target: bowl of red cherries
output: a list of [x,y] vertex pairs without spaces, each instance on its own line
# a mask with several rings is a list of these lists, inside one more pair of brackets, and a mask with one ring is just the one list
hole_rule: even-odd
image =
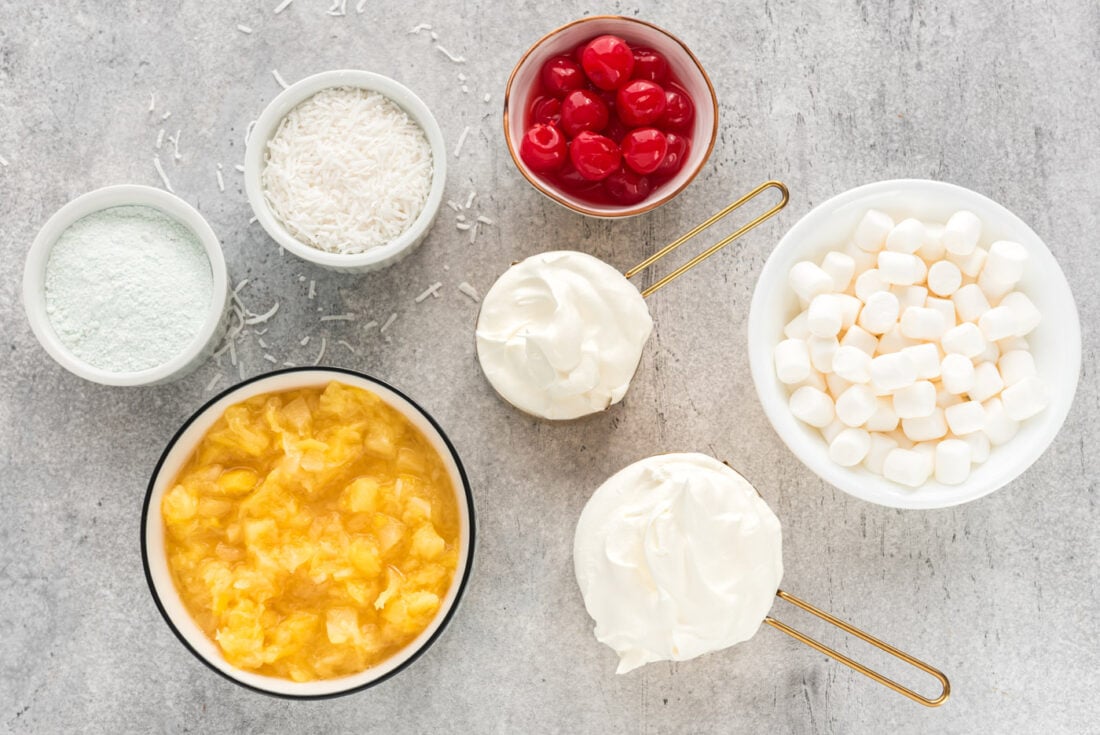
[[616,16],[592,16],[562,26],[537,41],[518,62],[509,79],[505,97],[504,126],[509,152],[520,173],[539,191],[569,209],[595,217],[626,217],[650,211],[673,198],[693,180],[710,155],[717,133],[717,101],[712,84],[696,57],[682,41],[659,27],[638,19]]

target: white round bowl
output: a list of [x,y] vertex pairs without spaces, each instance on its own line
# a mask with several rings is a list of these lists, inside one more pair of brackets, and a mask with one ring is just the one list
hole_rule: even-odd
[[[718,129],[718,104],[713,85],[699,61],[682,40],[656,25],[634,18],[619,16],[593,16],[582,18],[555,29],[537,41],[521,58],[513,70],[506,87],[503,120],[505,139],[513,162],[530,184],[552,200],[578,213],[603,218],[628,217],[650,211],[676,197],[699,173],[713,149]],[[690,152],[680,171],[642,201],[631,205],[605,205],[588,202],[552,184],[530,169],[519,156],[519,145],[525,132],[524,125],[531,98],[535,94],[540,70],[544,63],[554,56],[567,55],[580,43],[603,34],[614,34],[630,43],[650,47],[665,56],[674,74],[680,79],[695,105],[695,116]]]
[[[69,202],[48,219],[37,235],[27,255],[23,280],[23,302],[32,330],[47,353],[60,365],[79,377],[101,384],[115,386],[136,386],[166,383],[187,375],[211,356],[226,328],[225,316],[228,299],[228,273],[218,238],[201,214],[185,201],[161,189],[138,185],[114,185],[89,192]],[[203,324],[190,343],[177,355],[163,364],[140,371],[113,372],[89,364],[72,353],[58,337],[51,324],[46,310],[45,275],[52,248],[58,237],[76,221],[88,215],[108,208],[131,205],[152,207],[171,217],[192,231],[202,244],[210,264],[213,281],[211,304]]]
[[[781,438],[802,463],[828,482],[855,497],[889,507],[921,509],[949,507],[977,499],[1003,487],[1024,472],[1050,445],[1068,414],[1077,385],[1081,356],[1081,334],[1076,307],[1063,272],[1045,243],[1019,217],[981,194],[952,184],[926,180],[893,180],[864,185],[839,195],[815,207],[785,234],[765,264],[754,291],[748,322],[748,345],[752,376],[765,413]],[[795,419],[788,407],[789,389],[776,378],[773,363],[774,346],[783,339],[783,326],[799,312],[798,299],[786,282],[789,270],[798,260],[819,260],[827,251],[844,247],[862,215],[870,208],[882,210],[897,220],[908,217],[944,223],[953,212],[964,209],[974,212],[983,221],[982,245],[1001,239],[1017,241],[1025,247],[1031,259],[1018,289],[1026,293],[1042,313],[1042,323],[1027,337],[1040,376],[1050,387],[1050,406],[1024,423],[1010,442],[992,449],[989,460],[975,467],[965,483],[951,487],[931,480],[915,490],[898,485],[861,467],[844,468],[829,460],[827,446],[819,431]]]
[[[327,268],[343,272],[366,272],[380,269],[393,264],[412,252],[424,239],[440,208],[446,177],[446,148],[442,132],[436,120],[424,102],[411,90],[392,79],[375,73],[357,70],[333,70],[306,77],[281,92],[264,109],[248,136],[245,158],[245,182],[247,197],[258,221],[271,238],[284,248],[299,257]],[[423,209],[407,230],[390,242],[360,253],[346,254],[326,252],[300,241],[285,228],[268,206],[263,195],[262,174],[267,158],[267,143],[274,135],[284,117],[295,107],[322,90],[334,87],[354,87],[377,92],[387,97],[404,110],[423,130],[431,148],[433,159],[432,185]]]
[[[182,644],[209,668],[233,682],[257,692],[290,699],[322,699],[348,694],[377,684],[404,670],[437,640],[453,616],[471,572],[475,529],[473,500],[470,485],[455,448],[435,420],[409,397],[383,382],[363,374],[338,368],[295,368],[270,373],[244,381],[206,402],[173,436],[156,465],[147,490],[141,518],[141,550],[146,579],[158,610]],[[460,521],[459,554],[453,581],[434,620],[422,633],[388,660],[354,675],[334,679],[300,682],[243,671],[227,662],[214,642],[205,635],[185,608],[172,579],[165,550],[165,530],[160,510],[162,498],[204,435],[229,407],[258,394],[325,385],[333,380],[370,391],[404,415],[424,435],[443,460],[455,490]]]

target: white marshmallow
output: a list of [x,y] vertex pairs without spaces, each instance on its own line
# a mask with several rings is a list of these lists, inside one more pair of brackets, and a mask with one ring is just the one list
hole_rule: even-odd
[[810,334],[821,337],[834,337],[838,335],[843,325],[844,317],[844,307],[840,300],[840,295],[829,293],[816,295],[811,302],[808,311],[807,324]]
[[983,430],[985,423],[985,410],[981,402],[970,400],[945,408],[944,413],[947,424],[952,433],[958,436],[962,436]]
[[905,285],[911,285],[923,282],[927,274],[927,265],[918,256],[908,253],[888,251],[881,251],[878,256],[877,266],[881,277],[890,284]]
[[978,323],[983,335],[987,341],[994,341],[1007,338],[1015,335],[1020,327],[1016,314],[1011,308],[1004,306],[1000,306],[990,309],[981,316]]
[[989,247],[988,254],[982,275],[988,275],[1000,281],[1015,284],[1022,278],[1028,258],[1027,250],[1019,243],[1001,240],[995,242]]
[[791,395],[789,403],[790,409],[793,415],[800,420],[812,426],[820,428],[827,426],[834,418],[834,404],[831,398],[823,392],[811,387],[801,387]]
[[1002,354],[1006,354],[1013,351],[1030,351],[1030,347],[1028,341],[1022,337],[1012,337],[998,341],[998,346]]
[[831,443],[840,432],[847,428],[839,419],[835,419],[820,430],[827,443]]
[[813,368],[821,373],[828,373],[832,371],[833,359],[839,345],[837,337],[822,337],[812,336],[806,341]]
[[1006,386],[1011,386],[1026,378],[1037,375],[1034,359],[1030,352],[1023,350],[1013,350],[1002,354],[998,362],[998,369]]
[[780,342],[775,348],[774,357],[777,375],[781,382],[788,384],[795,384],[804,380],[809,376],[812,369],[808,350],[805,340],[788,339]]
[[916,368],[916,377],[920,380],[933,380],[940,377],[942,369],[940,352],[938,346],[934,343],[924,343],[903,348],[900,352],[908,356]]
[[904,348],[917,345],[918,341],[903,335],[899,324],[892,329],[884,334],[879,340],[876,350],[877,354],[889,354],[902,351]]
[[897,443],[898,447],[904,449],[912,449],[914,446],[914,442],[908,438],[899,427],[897,430],[890,432],[886,435]]
[[898,447],[898,443],[891,437],[875,433],[870,434],[870,447],[863,464],[870,471],[881,476],[883,472],[883,465],[887,454],[892,450]]
[[914,307],[924,307],[927,299],[928,291],[925,287],[917,285],[905,286],[895,286],[890,287],[891,292],[898,296],[900,311],[902,314],[907,308]]
[[870,381],[870,370],[872,357],[861,349],[848,345],[841,345],[833,355],[832,370],[840,377],[852,383],[866,383]]
[[858,323],[864,329],[872,334],[883,334],[892,328],[897,322],[899,315],[899,303],[897,297],[888,291],[882,291],[871,294],[869,298],[865,300],[865,305],[859,315]]
[[855,325],[850,327],[840,341],[841,346],[848,346],[855,347],[865,352],[870,356],[873,356],[878,344],[878,339],[858,325]]
[[883,463],[883,474],[886,479],[911,487],[918,487],[924,484],[932,473],[933,467],[933,462],[926,454],[910,449],[903,449],[899,447],[888,452]]
[[984,401],[1000,393],[1004,386],[1003,380],[995,364],[991,362],[982,362],[975,366],[974,379],[974,384],[967,392],[970,399],[977,401]]
[[856,427],[863,425],[874,412],[876,407],[876,397],[869,387],[862,385],[852,385],[836,400],[835,409],[837,418],[847,426]]
[[1022,379],[1002,392],[1000,397],[1004,407],[1005,412],[1010,419],[1017,421],[1023,421],[1039,413],[1049,405],[1049,393],[1045,383],[1038,376],[1031,376]]
[[937,407],[927,416],[902,419],[902,430],[908,438],[915,442],[920,442],[938,439],[946,435],[947,427],[944,415],[944,409]]
[[972,358],[981,353],[985,347],[985,340],[978,326],[968,322],[956,326],[946,331],[940,341],[945,354],[957,353]]
[[876,252],[883,248],[886,238],[895,225],[890,216],[880,211],[871,209],[867,211],[857,226],[853,238],[854,243],[861,249],[868,252]]
[[833,292],[833,278],[813,262],[809,261],[802,261],[795,264],[791,269],[788,276],[789,284],[799,297],[807,301],[811,301],[818,295]]
[[956,439],[948,439],[937,444],[935,452],[935,477],[937,482],[947,485],[957,485],[965,482],[969,476],[971,468],[971,447],[967,442]]
[[979,274],[977,280],[977,284],[982,290],[991,302],[997,302],[1015,287],[1016,283],[1012,281],[1002,280],[991,274],[987,265]]
[[963,397],[959,395],[950,393],[944,389],[937,390],[937,396],[936,405],[941,408],[946,409],[950,407],[964,402]]
[[807,323],[808,313],[804,310],[786,324],[784,328],[784,334],[787,338],[804,340],[808,338],[810,334]]
[[944,226],[940,224],[924,222],[925,234],[921,246],[917,253],[925,261],[930,264],[942,260],[945,256],[946,250],[943,242]]
[[836,303],[840,305],[842,316],[842,329],[848,329],[854,325],[860,312],[864,305],[859,299],[854,296],[846,294],[835,294]]
[[988,436],[983,431],[976,432],[960,438],[971,447],[971,459],[972,463],[977,464],[983,463],[989,458],[991,447]]
[[992,445],[998,446],[1008,442],[1015,436],[1019,429],[1019,423],[1008,415],[1000,398],[993,398],[983,403],[986,413],[986,422],[983,430]]
[[789,388],[792,391],[802,387],[807,386],[823,391],[827,390],[827,383],[823,374],[811,368],[809,376],[804,380],[798,383],[790,385]]
[[830,251],[825,256],[821,264],[821,269],[830,276],[833,282],[832,290],[836,292],[844,292],[848,287],[855,273],[855,261],[850,255],[837,251]]
[[873,358],[870,369],[872,385],[877,389],[891,392],[912,385],[916,380],[916,367],[909,356],[901,352],[886,354]]
[[906,309],[902,314],[900,320],[900,327],[903,335],[910,338],[933,341],[938,341],[944,334],[948,328],[942,313],[936,309],[912,306]]
[[960,394],[968,392],[974,386],[975,376],[975,371],[973,362],[963,354],[946,354],[941,363],[942,388],[950,394]]
[[921,246],[925,237],[925,227],[919,220],[908,218],[895,225],[886,237],[885,244],[886,250],[903,253],[914,254]]
[[972,359],[977,364],[983,362],[989,362],[996,363],[1000,356],[1000,351],[996,343],[994,342],[987,341],[984,350]]
[[865,423],[866,430],[877,432],[887,432],[895,430],[898,426],[899,422],[899,417],[894,408],[894,403],[892,397],[877,397],[875,411]]
[[1020,292],[1012,292],[1005,296],[999,306],[1009,308],[1014,314],[1019,325],[1015,336],[1024,337],[1037,327],[1041,320],[1041,314],[1027,295]]
[[951,297],[953,303],[960,319],[965,322],[975,322],[987,311],[991,308],[987,297],[977,284],[968,284],[959,288]]
[[835,401],[845,390],[850,387],[853,383],[839,376],[834,372],[825,375],[825,383],[829,393]]
[[938,311],[943,315],[946,329],[956,326],[958,322],[954,303],[949,299],[935,297],[930,295],[925,301],[925,307]]
[[968,255],[962,256],[954,255],[949,253],[947,256],[948,260],[958,266],[963,275],[972,278],[976,278],[982,269],[988,254],[984,248],[978,247]]
[[849,428],[840,432],[831,442],[829,448],[829,457],[837,464],[844,467],[854,466],[862,462],[867,455],[871,445],[870,434],[862,429]]
[[860,248],[853,242],[849,242],[844,248],[843,253],[851,257],[854,263],[854,273],[861,273],[874,267],[877,260],[876,253],[866,251]]
[[946,223],[943,235],[943,243],[948,252],[957,255],[968,255],[974,251],[981,236],[982,227],[980,219],[972,213],[964,210],[954,213]]
[[861,301],[866,302],[874,293],[888,291],[890,286],[882,277],[877,268],[872,268],[861,272],[855,281],[855,294]]
[[930,416],[936,409],[937,391],[930,381],[917,381],[911,385],[893,392],[893,407],[898,417],[902,420]]
[[925,455],[934,464],[935,452],[938,442],[934,441],[926,441],[915,444],[912,448],[913,450]]
[[962,283],[962,274],[957,265],[945,260],[941,260],[929,266],[927,279],[928,287],[931,292],[944,297],[949,296],[957,291]]

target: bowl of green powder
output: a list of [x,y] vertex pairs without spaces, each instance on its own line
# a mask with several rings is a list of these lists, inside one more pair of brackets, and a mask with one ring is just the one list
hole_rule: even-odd
[[159,189],[134,184],[101,188],[78,197],[57,211],[43,226],[28,252],[23,279],[24,306],[33,332],[48,354],[64,368],[84,379],[112,386],[135,386],[169,382],[188,374],[211,355],[225,329],[229,278],[219,242],[206,220],[184,200]]

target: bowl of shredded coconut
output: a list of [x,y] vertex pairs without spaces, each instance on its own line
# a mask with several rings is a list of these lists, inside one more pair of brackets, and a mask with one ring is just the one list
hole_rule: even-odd
[[383,268],[406,256],[423,240],[440,207],[446,175],[446,154],[441,128],[424,102],[409,89],[387,77],[366,71],[336,70],[310,76],[285,89],[265,108],[248,135],[245,165],[246,191],[257,220],[279,245],[299,257],[325,267],[346,272],[363,272]]

